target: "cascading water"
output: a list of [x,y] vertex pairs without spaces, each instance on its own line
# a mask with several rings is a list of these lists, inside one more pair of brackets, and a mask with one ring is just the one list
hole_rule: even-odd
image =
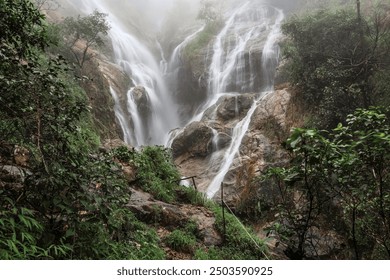
[[[121,28],[119,24],[112,24],[112,28],[110,34],[113,44],[114,54],[118,64],[131,76],[132,81],[135,86],[142,86],[145,90],[143,93],[147,95],[145,99],[144,110],[140,113],[140,105],[132,94],[134,89],[130,89],[128,93],[128,108],[134,123],[134,127],[123,128],[123,130],[131,130],[135,136],[136,141],[132,143],[135,146],[159,144],[165,144],[168,138],[168,132],[172,129],[178,126],[179,122],[176,112],[177,106],[172,99],[169,93],[163,77],[163,70],[151,53],[134,37]],[[135,119],[139,119],[139,125],[135,124]]]
[[[201,121],[206,112],[213,135],[211,163],[213,174],[213,178],[206,191],[208,197],[213,197],[218,190],[238,153],[243,139],[248,129],[253,114],[262,97],[272,91],[279,52],[277,41],[280,35],[280,26],[284,16],[282,11],[267,4],[265,0],[250,0],[230,10],[226,15],[225,24],[212,42],[205,55],[205,75],[207,83],[206,100],[196,105],[193,115],[183,117],[179,112],[183,104],[179,104],[175,95],[182,94],[177,86],[180,79],[178,74],[181,70],[181,53],[187,44],[204,30],[203,26],[187,37],[175,48],[170,56],[165,55],[162,47],[158,41],[154,42],[158,55],[153,55],[146,45],[129,31],[116,16],[108,0],[97,0],[93,1],[81,0],[85,13],[90,13],[95,9],[108,13],[111,27],[110,33],[116,62],[129,76],[133,84],[125,98],[119,98],[118,94],[111,87],[111,91],[115,104],[115,112],[124,133],[124,140],[134,146],[159,144],[170,146],[174,139],[181,131],[175,130],[170,134],[172,130],[180,126],[184,126],[193,121]],[[226,135],[225,131],[217,131],[211,124],[216,122],[218,103],[222,98],[235,98],[235,115],[238,119],[231,128],[229,145],[218,145],[220,135]],[[238,100],[244,93],[256,93],[252,106],[240,120]]]
[[[179,112],[184,110],[184,113],[181,114],[181,121],[180,126],[186,125],[191,118],[191,114],[183,108],[180,108],[183,103],[188,103],[183,97],[179,98],[182,93],[180,87],[182,76],[186,69],[183,69],[182,58],[182,53],[185,48],[198,34],[204,30],[205,24],[198,29],[194,32],[186,37],[180,44],[175,47],[172,53],[168,64],[166,76],[165,76],[169,84],[169,88],[172,96],[174,96],[177,100],[181,100],[185,102],[179,102],[178,110]],[[167,145],[173,141],[171,134],[171,138]]]
[[[280,35],[280,26],[284,16],[282,11],[269,6],[258,5],[253,2],[247,2],[236,10],[229,18],[224,28],[218,36],[214,48],[214,56],[210,68],[209,90],[211,95],[218,93],[224,92],[233,81],[235,89],[242,92],[249,85],[253,85],[253,77],[254,73],[250,73],[250,79],[251,83],[242,84],[244,79],[237,78],[236,69],[244,73],[242,54],[251,39],[264,35],[265,30],[268,34],[262,52],[262,72],[264,76],[262,84],[260,88],[251,90],[259,93],[258,97],[254,102],[244,118],[237,123],[233,130],[231,143],[225,152],[220,164],[219,170],[209,185],[206,192],[207,196],[211,198],[218,191],[238,152],[243,138],[249,126],[253,114],[262,97],[263,97],[273,89],[273,77],[274,77],[279,55],[277,41]],[[224,45],[224,41],[231,40],[232,35],[235,43],[234,47],[230,47],[225,52]],[[254,19],[262,22],[256,27],[250,27],[245,24],[249,21],[250,22]],[[276,15],[276,18],[269,15]]]
[[[209,70],[210,74],[208,91],[210,95],[227,91],[232,92],[257,92],[265,89],[260,87],[260,83],[265,84],[261,79],[260,69],[252,69],[250,56],[252,52],[251,48],[259,46],[274,24],[275,16],[278,16],[279,11],[270,6],[258,1],[248,1],[233,12],[226,22],[224,27],[216,38],[213,48],[214,52],[211,64]],[[256,74],[259,81],[255,84]],[[267,48],[264,46],[263,52]],[[271,68],[266,70],[271,72]]]
[[[159,59],[153,56],[152,52],[139,39],[132,35],[126,27],[122,25],[119,19],[115,17],[115,13],[111,10],[110,1],[99,0],[91,1],[82,0],[77,3],[82,5],[86,14],[90,13],[95,9],[107,13],[111,28],[109,34],[111,39],[116,63],[128,74],[132,81],[133,87],[129,89],[126,98],[127,116],[121,108],[123,104],[115,104],[115,111],[125,137],[125,141],[134,146],[153,145],[163,145],[167,143],[169,136],[169,131],[179,126],[179,117],[177,113],[178,106],[174,101],[168,90],[164,76],[165,67],[160,67]],[[118,102],[119,99],[115,93],[111,91],[114,101]],[[132,116],[130,121],[124,121],[128,115]]]

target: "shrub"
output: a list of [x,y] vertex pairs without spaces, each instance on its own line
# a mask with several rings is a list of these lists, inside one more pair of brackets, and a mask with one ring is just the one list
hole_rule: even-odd
[[171,154],[169,150],[163,147],[157,146],[153,147],[145,147],[141,152],[136,154],[134,161],[138,169],[138,176],[140,183],[142,189],[153,194],[156,198],[166,202],[173,202],[176,198],[175,189],[180,178],[179,174],[175,166],[174,166]]

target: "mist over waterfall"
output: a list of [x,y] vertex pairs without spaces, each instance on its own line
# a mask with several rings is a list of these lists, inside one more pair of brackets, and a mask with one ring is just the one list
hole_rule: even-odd
[[[273,6],[267,0],[251,0],[247,1],[235,0],[221,2],[221,20],[220,27],[207,43],[188,61],[186,48],[207,32],[207,24],[196,20],[196,16],[199,2],[187,0],[176,2],[170,0],[162,1],[111,1],[107,0],[83,1],[67,0],[79,11],[87,15],[95,10],[106,13],[111,27],[109,34],[112,43],[113,61],[129,76],[130,86],[125,94],[120,94],[111,86],[111,94],[115,103],[114,108],[117,120],[123,132],[124,141],[135,147],[151,145],[164,145],[178,151],[178,139],[187,133],[188,128],[200,123],[210,134],[210,148],[206,148],[209,159],[204,172],[209,180],[202,189],[210,197],[214,196],[240,152],[240,146],[249,126],[253,114],[265,95],[272,94],[276,69],[279,57],[278,40],[281,34],[280,27],[285,15],[282,10]],[[192,23],[181,29],[173,23],[175,34],[164,31],[163,26],[170,22],[175,22],[172,14],[178,2],[181,6],[176,7],[179,13],[187,6],[194,10]],[[222,107],[232,103],[232,120],[228,123],[221,122]],[[125,9],[134,14],[146,8],[145,17],[127,17]]]
[[[180,58],[182,49],[204,29],[204,25],[187,35],[173,50],[171,54],[165,53],[156,39],[155,46],[148,45],[129,28],[124,20],[123,14],[117,6],[122,4],[126,9],[126,3],[132,3],[134,8],[142,8],[150,10],[158,4],[136,1],[127,1],[115,2],[106,0],[86,1],[78,1],[68,0],[82,12],[87,14],[96,9],[107,14],[111,27],[109,35],[112,41],[115,62],[128,74],[132,82],[132,86],[128,91],[126,98],[126,104],[116,104],[116,114],[122,129],[125,141],[134,146],[159,144],[166,145],[168,140],[170,131],[186,123],[182,122],[193,120],[193,116],[187,116],[184,120],[179,115],[181,104],[176,101],[173,95],[176,90],[178,77],[177,73],[180,69]],[[276,12],[274,8],[261,1],[237,1],[232,9],[225,11],[225,25],[216,37],[211,51],[205,59],[210,61],[207,92],[208,98],[198,110],[199,114],[208,108],[209,103],[217,94],[225,92],[258,92],[265,88],[261,80],[273,75],[272,69],[261,71],[253,65],[252,52],[251,48],[256,48],[256,42],[262,42],[269,31]],[[159,7],[164,7],[167,11],[174,1],[159,1]],[[157,29],[163,19],[163,12],[160,19],[154,18]],[[151,47],[160,49],[160,53],[153,53]],[[114,91],[112,94],[116,102],[120,102]],[[275,68],[275,64],[270,67]]]

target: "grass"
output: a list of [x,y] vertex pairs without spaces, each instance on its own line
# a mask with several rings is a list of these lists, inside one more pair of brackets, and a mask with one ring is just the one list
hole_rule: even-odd
[[[231,214],[225,212],[226,230],[226,234],[224,242],[221,246],[217,247],[215,246],[205,250],[200,249],[195,252],[195,258],[200,259],[252,259],[263,259],[266,255],[266,247],[263,241],[258,238],[253,231],[243,225]],[[216,228],[221,235],[223,234],[223,221],[222,210],[220,206],[215,203],[213,206],[209,207],[214,213],[216,220]]]
[[196,238],[194,235],[190,234],[189,233],[179,229],[177,229],[173,231],[165,238],[164,242],[171,248],[178,252],[191,253],[193,252],[196,246]]

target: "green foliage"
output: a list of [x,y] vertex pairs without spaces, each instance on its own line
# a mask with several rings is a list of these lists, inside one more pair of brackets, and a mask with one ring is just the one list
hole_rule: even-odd
[[369,110],[358,109],[353,115],[349,115],[347,119],[347,126],[338,126],[335,130],[335,139],[339,147],[339,153],[343,156],[338,158],[337,163],[338,171],[335,175],[344,195],[343,198],[344,214],[350,217],[349,222],[351,229],[351,236],[356,259],[357,258],[365,257],[363,250],[365,246],[375,243],[385,251],[388,259],[390,256],[390,234],[389,230],[390,212],[390,195],[389,174],[386,167],[390,161],[389,153],[390,151],[390,128],[389,121],[386,116],[386,111],[378,108],[373,108]]
[[138,176],[141,186],[144,190],[153,194],[156,198],[166,202],[173,202],[176,198],[175,189],[178,185],[178,182],[180,178],[179,174],[173,163],[171,152],[166,148],[158,146],[146,147],[141,152],[136,154],[134,161],[138,169]]
[[253,255],[249,255],[247,254],[249,253],[240,251],[236,248],[232,246],[224,246],[220,247],[212,246],[210,248],[204,249],[198,249],[196,250],[194,255],[194,259],[199,260],[248,260],[252,259],[254,260],[260,258]]
[[[28,259],[38,259],[49,258],[50,254],[50,251],[54,251],[54,255],[58,257],[64,256],[68,252],[70,248],[62,245],[58,246],[52,246],[46,249],[39,246],[38,239],[43,230],[43,226],[35,218],[31,210],[24,208],[17,208],[12,205],[12,201],[9,201],[12,208],[6,209],[0,212],[0,259],[3,260]],[[1,191],[0,194],[4,194]]]
[[289,168],[271,168],[266,176],[274,178],[278,189],[278,202],[275,206],[280,215],[279,228],[278,232],[285,236],[285,240],[290,247],[292,256],[298,258],[305,258],[306,250],[311,246],[315,246],[311,239],[310,230],[314,227],[320,227],[319,219],[332,212],[332,221],[336,227],[347,227],[346,237],[349,241],[351,257],[356,258],[372,258],[372,247],[379,247],[390,257],[389,243],[390,239],[389,225],[390,217],[390,196],[389,173],[386,167],[390,162],[390,126],[384,110],[379,108],[368,109],[359,109],[347,117],[345,126],[339,124],[336,129],[327,133],[309,129],[296,129],[287,142],[287,146],[291,151],[294,158]]
[[134,160],[135,154],[134,152],[130,151],[128,147],[124,146],[120,146],[112,150],[112,153],[114,157],[123,162],[130,162]]
[[325,137],[320,134],[326,134],[313,129],[298,129],[293,131],[286,144],[288,148],[294,156],[291,168],[272,168],[267,172],[265,178],[270,177],[274,178],[278,195],[275,212],[278,212],[280,221],[286,221],[275,224],[278,226],[273,228],[286,242],[290,248],[288,253],[290,258],[296,259],[300,259],[304,258],[309,247],[310,231],[318,222],[320,216],[326,209],[327,194],[329,190],[327,182],[328,177],[328,155],[332,150],[332,145]]
[[[261,240],[248,228],[242,225],[234,216],[229,213],[225,213],[226,227],[226,234],[223,246],[221,248],[217,248],[221,250],[217,255],[215,250],[212,256],[219,256],[223,259],[261,259],[265,257],[266,252],[266,248],[262,240]],[[210,208],[214,213],[216,220],[216,228],[222,236],[224,231],[223,228],[223,221],[222,210],[220,206],[214,205]]]
[[61,53],[59,50],[62,45],[64,44],[63,39],[61,36],[61,27],[59,24],[51,23],[47,23],[46,26],[46,39],[49,45],[47,47],[47,51],[50,53]]
[[[82,69],[85,62],[93,56],[89,51],[92,46],[100,47],[104,45],[104,36],[107,35],[110,28],[106,18],[108,14],[101,13],[96,10],[91,14],[81,18],[80,14],[76,19],[72,17],[68,17],[63,21],[62,26],[63,35],[65,36],[66,44],[68,48],[80,69]],[[82,51],[78,50],[79,46],[76,44],[82,44]]]
[[165,258],[165,254],[159,245],[160,241],[154,229],[150,228],[136,218],[129,210],[123,209],[119,209],[114,211],[113,211],[108,222],[108,226],[112,229],[109,233],[110,236],[106,236],[104,239],[105,242],[101,243],[102,247],[99,253],[101,256],[101,251],[107,250],[107,254],[106,258],[113,259],[123,259],[146,260],[161,260]]
[[[94,130],[85,94],[76,83],[76,80],[63,57],[56,57],[52,44],[62,45],[61,37],[57,36],[58,26],[47,25],[38,10],[27,0],[0,1],[0,57],[0,145],[21,145],[31,152],[24,180],[17,182],[17,188],[8,187],[0,189],[0,258],[7,259],[164,259],[165,255],[155,230],[136,219],[126,207],[130,197],[128,183],[123,177],[121,166],[113,160],[132,162],[138,167],[138,182],[143,189],[152,193],[156,198],[169,202],[176,202],[179,174],[173,163],[170,151],[161,147],[146,147],[140,152],[119,148],[107,153],[97,152],[99,140]],[[108,30],[105,15],[96,12],[86,18],[70,19],[65,21],[68,43],[75,44],[79,40],[87,46],[82,55],[75,58],[81,68],[88,56],[88,47],[103,42],[103,36]],[[248,245],[249,239],[240,233],[239,224],[230,220],[228,241],[230,245],[223,249],[223,256],[232,256],[235,249],[242,250],[242,257],[254,258],[261,257],[260,253]],[[194,250],[197,234],[197,226],[189,222],[166,241],[185,250]],[[204,198],[197,193],[186,189],[188,199],[204,204]]]
[[387,93],[375,94],[381,79],[373,79],[373,77],[380,78],[378,73],[387,72],[389,68],[388,60],[390,40],[389,26],[383,23],[386,17],[385,11],[375,11],[371,13],[371,17],[358,18],[355,11],[345,9],[336,11],[322,10],[315,13],[300,17],[293,17],[282,26],[283,31],[289,38],[283,45],[284,54],[288,61],[287,68],[291,81],[300,88],[307,105],[316,115],[321,126],[329,128],[333,127],[343,120],[358,107],[367,107],[373,104],[378,104],[379,97]]
[[182,201],[183,199],[185,203],[189,203],[193,205],[206,206],[210,204],[211,202],[212,201],[208,200],[204,193],[202,193],[198,191],[191,187],[186,187],[182,189],[184,192],[185,196],[184,200],[182,197]]
[[[48,26],[44,24],[43,17],[29,1],[0,1],[1,43],[0,85],[2,89],[0,97],[0,142],[22,145],[30,150],[29,170],[18,188],[7,187],[1,189],[0,219],[1,227],[0,233],[1,237],[0,252],[1,258],[12,259],[103,259],[133,257],[138,258],[150,257],[163,258],[163,251],[151,248],[158,248],[158,239],[155,232],[147,230],[124,209],[130,195],[119,167],[112,159],[112,154],[99,154],[96,150],[99,140],[93,128],[85,94],[75,83],[75,79],[69,73],[67,65],[63,58],[45,54],[44,49],[55,36],[47,36]],[[135,229],[131,237],[126,228]]]
[[[0,47],[2,59],[1,68],[3,71],[10,65],[17,67],[18,59],[22,59],[30,54],[31,49],[35,47],[42,49],[46,44],[43,24],[44,16],[39,13],[34,7],[30,1],[20,0],[4,0],[0,2],[0,14],[1,18],[0,23],[0,28],[2,31],[0,37]],[[19,16],[23,14],[23,18]]]
[[195,248],[196,242],[196,238],[192,235],[185,232],[181,230],[177,229],[172,232],[165,238],[164,242],[171,248],[177,251],[181,252],[192,253]]
[[[41,75],[37,54],[37,50],[42,50],[46,46],[45,33],[43,22],[44,17],[35,10],[33,5],[27,1],[2,1],[0,4],[0,27],[2,31],[0,37],[0,52],[1,56],[0,73],[0,88],[2,89],[0,97],[0,113],[1,127],[5,130],[0,132],[1,137],[11,137],[15,130],[19,128],[18,121],[20,125],[24,120],[18,117],[22,115],[28,115],[27,119],[33,110],[33,104],[36,104],[36,97],[32,94],[25,99],[24,92],[30,92],[35,93],[36,84],[28,81],[34,81],[36,77]],[[24,15],[21,19],[20,14]],[[7,131],[8,126],[11,130]]]

